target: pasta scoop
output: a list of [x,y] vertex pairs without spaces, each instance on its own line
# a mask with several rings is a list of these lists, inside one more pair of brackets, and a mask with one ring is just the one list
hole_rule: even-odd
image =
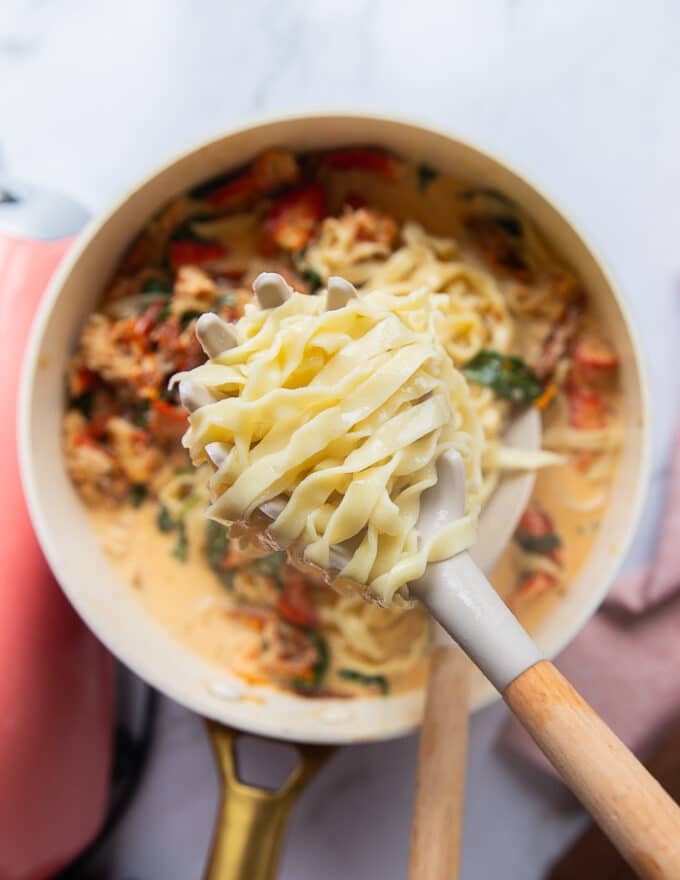
[[[409,584],[410,594],[419,599],[501,693],[505,701],[567,783],[642,878],[680,877],[680,809],[552,664],[548,662],[491,585],[473,556],[488,549],[487,541],[495,554],[503,545],[503,533],[511,520],[501,508],[494,515],[494,521],[501,524],[495,538],[485,538],[483,530],[477,549],[428,565],[423,576]],[[465,472],[459,454],[450,451],[438,458],[437,483],[422,495],[417,531],[425,542],[448,523],[460,519],[465,500]],[[206,353],[213,358],[237,343],[232,328],[210,313],[199,318],[196,330]],[[266,273],[259,276],[253,288],[263,309],[279,305],[293,293],[281,276]],[[341,308],[356,292],[344,279],[330,278],[325,308]],[[182,379],[179,386],[183,404],[191,411],[211,401],[208,391]],[[226,453],[220,443],[207,443],[205,452],[219,467]],[[276,498],[260,506],[263,514],[273,520],[281,511]],[[338,545],[331,554],[331,566],[342,567],[345,548]]]
[[[565,781],[640,877],[652,879],[680,877],[680,808],[552,664],[548,662],[495,591],[468,551],[429,566],[424,576],[409,588],[501,693],[503,699]],[[437,485],[423,496],[419,528],[424,536],[447,516],[460,516],[464,491],[464,473],[458,456],[444,455],[439,463]]]

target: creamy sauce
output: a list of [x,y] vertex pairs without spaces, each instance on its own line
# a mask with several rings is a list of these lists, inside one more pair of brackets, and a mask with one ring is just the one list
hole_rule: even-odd
[[[183,563],[172,555],[176,540],[174,535],[160,532],[156,523],[157,513],[154,504],[145,503],[140,508],[117,511],[102,509],[90,511],[90,518],[98,538],[114,569],[123,581],[129,584],[149,613],[197,655],[219,667],[234,671],[234,659],[253,647],[255,634],[229,616],[227,594],[205,560],[204,518],[198,511],[187,518],[187,532],[189,551],[187,562]],[[390,676],[390,693],[399,693],[424,686],[427,673],[427,660],[425,656],[404,673]],[[332,650],[328,681],[329,687],[336,686],[348,695],[367,696],[366,688],[337,677],[338,664],[334,657],[333,646],[338,634],[326,632]],[[402,613],[414,616],[414,622],[420,623],[423,613],[419,608]],[[246,672],[240,672],[249,683],[268,684],[264,679],[258,681]]]
[[[187,563],[182,563],[172,555],[176,537],[158,531],[155,505],[145,504],[138,509],[127,508],[123,511],[93,510],[90,514],[95,531],[117,574],[133,589],[148,612],[197,655],[220,667],[232,669],[235,656],[249,648],[253,636],[225,613],[225,592],[205,560],[203,517],[192,516],[188,522],[189,556]],[[596,487],[573,466],[545,471],[538,475],[532,499],[551,511],[563,541],[565,585],[516,605],[513,610],[524,627],[531,633],[562,599],[586,558],[599,529],[609,493],[609,487]],[[517,577],[517,547],[511,543],[503,553],[491,577],[492,583],[501,596],[508,599],[514,591]],[[394,677],[391,691],[397,693],[424,686],[428,662],[424,659],[405,675]],[[591,511],[576,510],[574,504],[585,504],[603,491],[605,495],[604,504]],[[353,688],[356,695],[365,695],[365,689]]]
[[138,509],[128,509],[124,511],[98,510],[91,511],[91,518],[100,541],[118,574],[134,589],[145,606],[157,620],[204,658],[218,665],[229,666],[235,653],[247,647],[249,632],[220,611],[225,602],[225,592],[205,560],[202,521],[193,515],[187,525],[190,546],[188,562],[184,564],[172,555],[176,539],[174,535],[162,533],[157,527],[155,505],[145,504]]
[[[585,561],[600,527],[609,494],[609,487],[594,487],[572,464],[561,468],[549,469],[538,474],[532,498],[550,512],[555,522],[556,531],[562,538],[564,583],[549,591],[524,601],[513,603],[513,611],[526,629],[531,633],[566,594],[572,581]],[[512,596],[516,583],[518,563],[518,549],[512,542],[503,553],[490,578],[497,592],[507,600]],[[590,511],[577,510],[573,504],[585,504],[596,495],[600,496],[604,492],[604,504]]]

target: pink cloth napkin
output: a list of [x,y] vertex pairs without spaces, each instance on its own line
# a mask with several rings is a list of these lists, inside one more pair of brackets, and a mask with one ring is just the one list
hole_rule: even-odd
[[[665,509],[654,559],[647,569],[620,577],[597,614],[556,661],[556,665],[632,750],[642,754],[668,724],[680,719],[680,435],[676,441]],[[536,765],[555,773],[518,723],[513,718],[501,734],[501,742]]]

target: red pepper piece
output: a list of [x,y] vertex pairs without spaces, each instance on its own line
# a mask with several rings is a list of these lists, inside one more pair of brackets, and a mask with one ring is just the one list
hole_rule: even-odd
[[176,270],[185,265],[202,265],[219,259],[225,256],[227,252],[224,246],[215,242],[205,242],[190,240],[177,240],[171,242],[169,246],[169,258],[172,268]]
[[570,383],[567,388],[567,396],[569,420],[570,425],[580,430],[594,430],[603,428],[606,424],[606,416],[603,398],[598,391],[584,384]]
[[326,206],[326,196],[324,191],[319,185],[309,184],[292,189],[276,200],[264,221],[263,228],[278,246],[292,252],[300,250],[305,246],[313,234],[318,223],[324,215]]
[[286,621],[297,626],[309,627],[317,625],[318,619],[316,612],[312,603],[308,588],[303,578],[296,574],[291,574],[286,577],[283,590],[277,600],[277,610]]
[[254,198],[261,192],[256,177],[249,171],[231,180],[204,196],[203,200],[215,207],[223,208],[230,207],[245,202],[250,198]]
[[595,336],[583,336],[576,341],[573,354],[574,362],[580,367],[601,371],[608,371],[614,369],[618,364],[618,357],[608,342]]
[[328,152],[322,156],[322,160],[325,164],[333,168],[343,170],[358,170],[380,175],[390,180],[394,180],[397,176],[399,165],[397,160],[388,153],[380,149],[360,148],[350,148]]
[[151,410],[149,418],[149,431],[159,440],[175,440],[181,437],[188,427],[187,413],[181,408],[174,406],[166,401],[160,400],[154,400],[151,404]]

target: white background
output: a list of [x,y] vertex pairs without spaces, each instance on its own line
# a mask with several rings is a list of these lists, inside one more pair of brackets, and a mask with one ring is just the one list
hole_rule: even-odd
[[[407,115],[457,132],[504,156],[559,202],[598,247],[626,288],[648,352],[656,419],[654,488],[633,554],[637,561],[649,553],[660,504],[678,394],[678,278],[680,259],[680,4],[667,0],[539,3],[528,0],[307,0],[115,0],[0,0],[0,170],[63,190],[96,212],[160,161],[214,133],[261,115],[315,109],[360,109]],[[416,739],[342,750],[307,791],[293,819],[281,875],[286,880],[361,880],[405,877]],[[499,706],[481,713],[472,723],[463,880],[534,880],[584,821],[557,785],[492,746],[505,713]],[[116,840],[111,861],[114,880],[190,880],[200,875],[216,798],[212,766],[199,721],[166,702],[158,745],[142,792]]]

